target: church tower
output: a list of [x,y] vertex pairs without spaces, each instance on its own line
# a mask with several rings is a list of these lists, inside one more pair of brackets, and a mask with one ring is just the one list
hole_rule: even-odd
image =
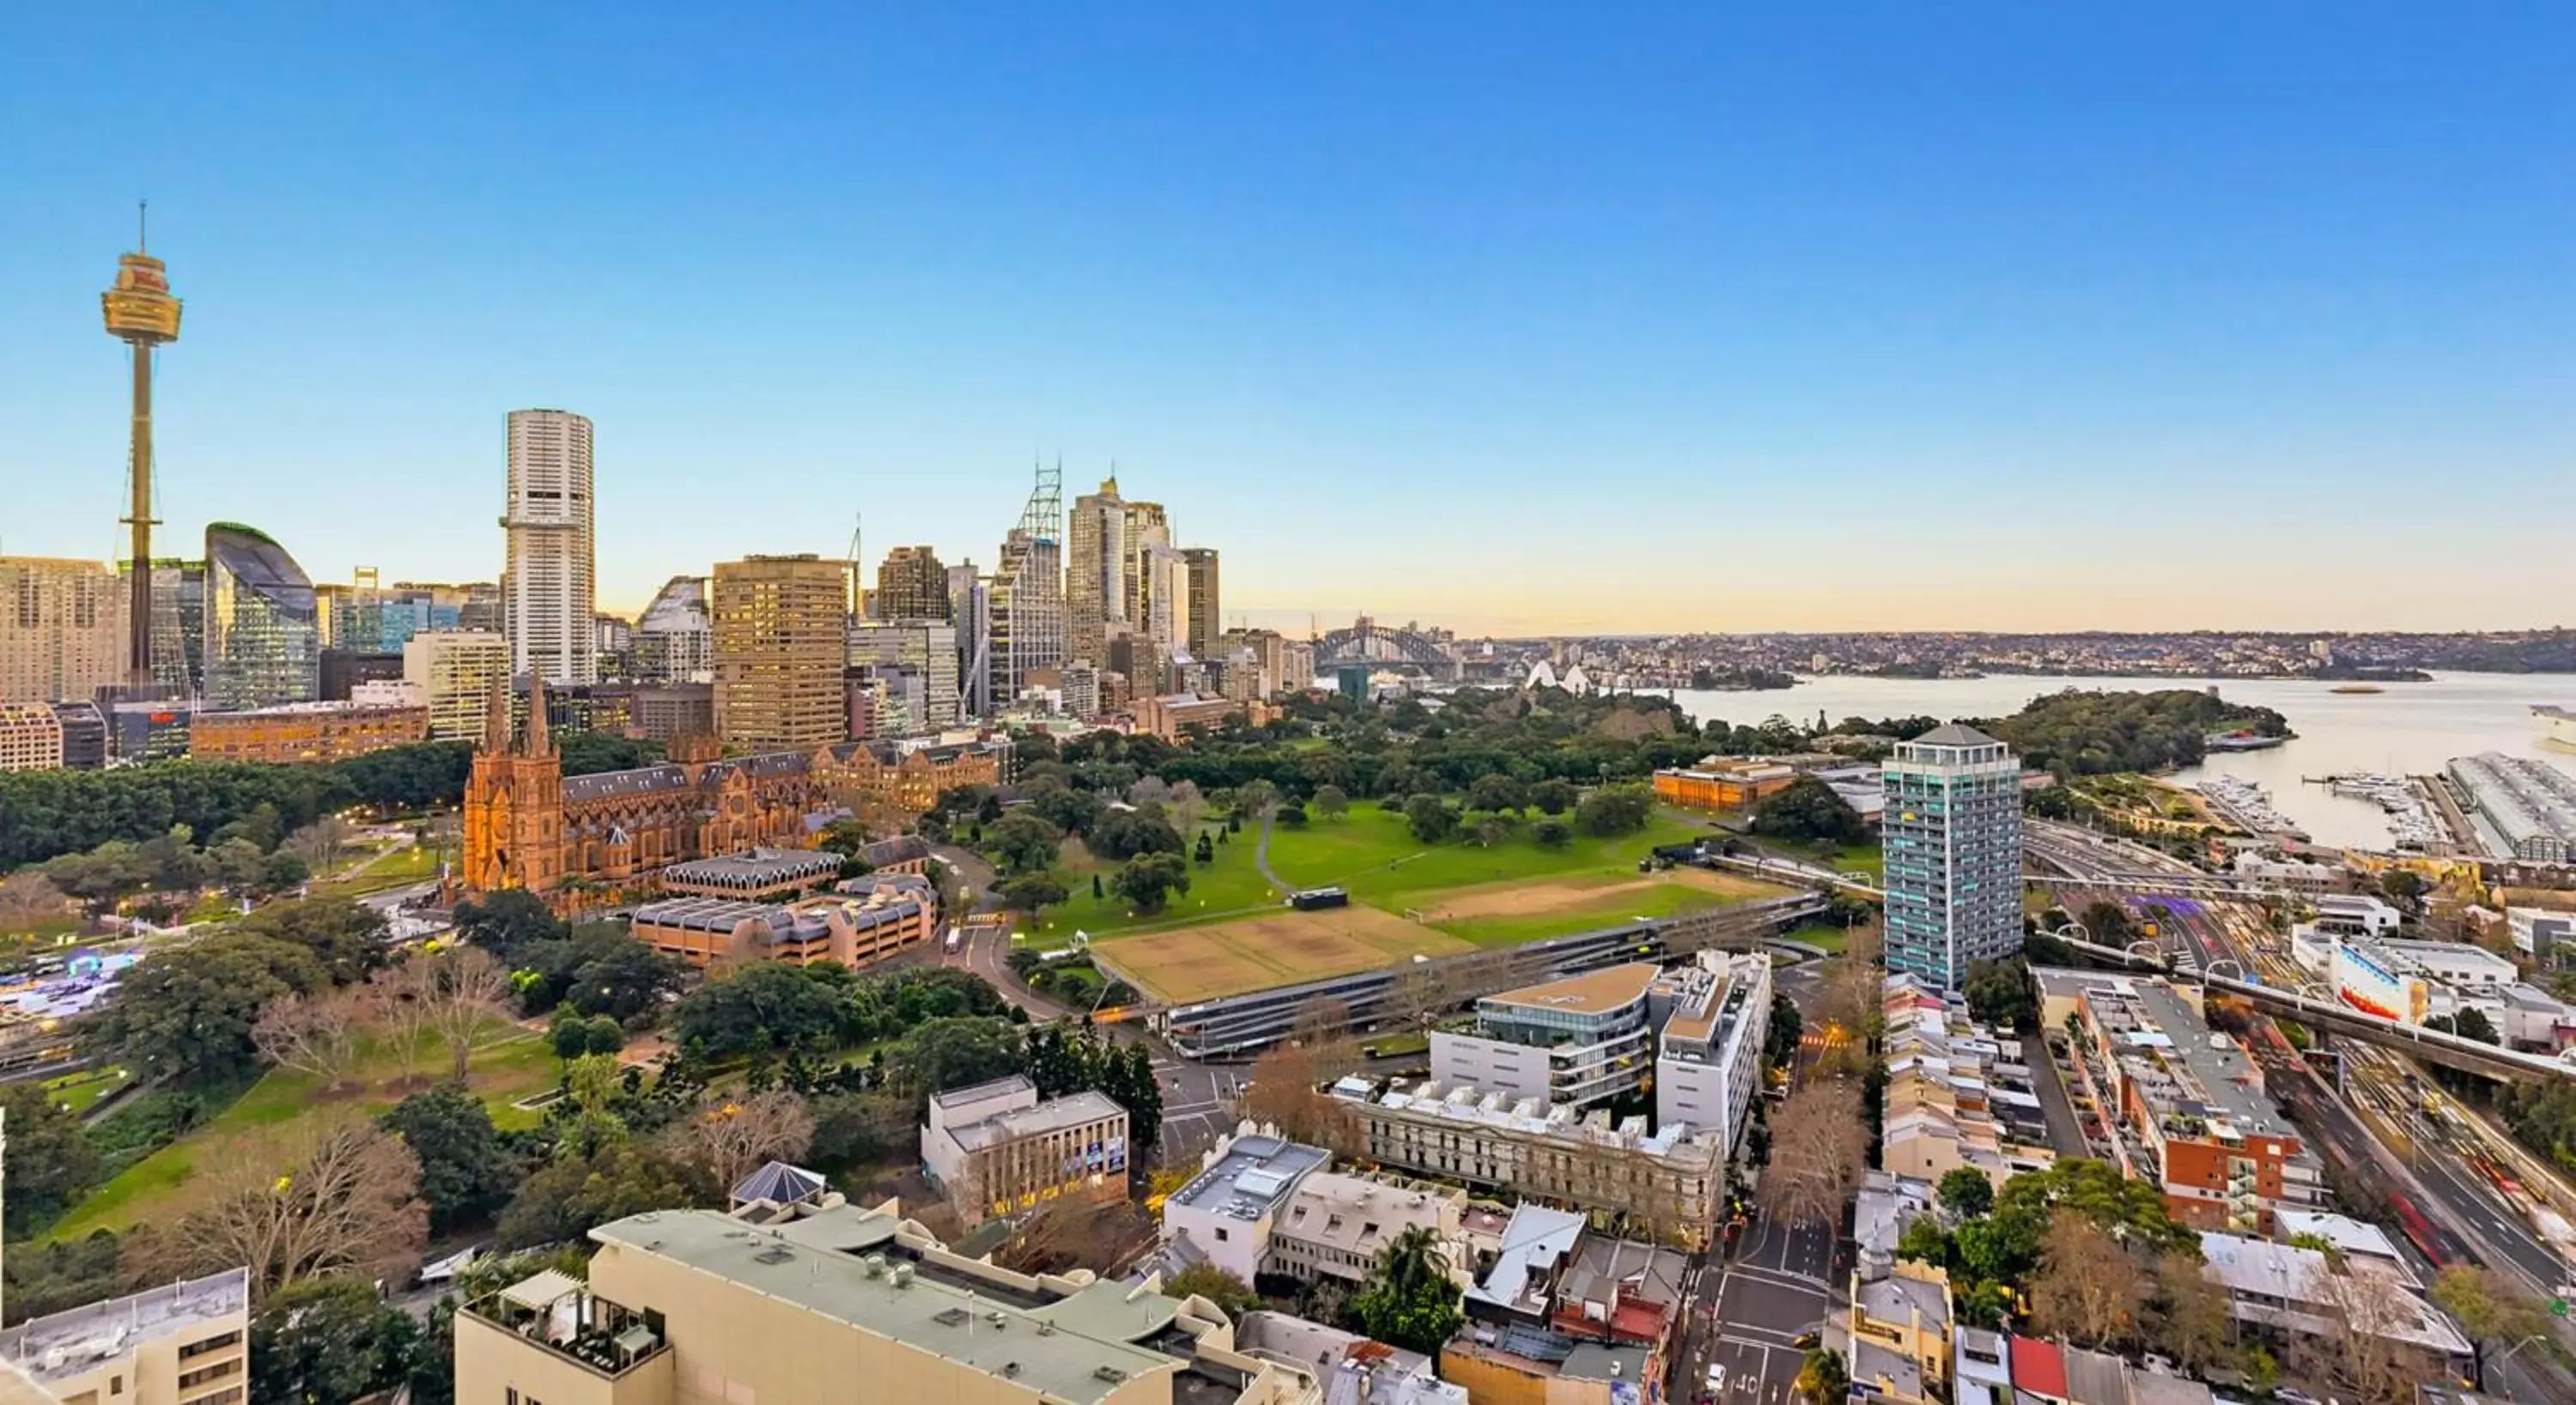
[[549,740],[543,678],[532,678],[529,719],[523,739],[514,739],[509,712],[509,682],[496,676],[488,699],[484,735],[473,758],[464,801],[464,885],[483,894],[506,888],[523,888],[542,896],[551,892],[562,880],[564,831],[561,759]]

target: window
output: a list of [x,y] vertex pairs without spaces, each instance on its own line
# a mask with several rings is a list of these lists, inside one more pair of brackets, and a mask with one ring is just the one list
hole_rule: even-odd
[[1217,1227],[1214,1232],[1217,1242],[1228,1242],[1229,1238],[1229,1233],[1227,1229],[1223,1227]]

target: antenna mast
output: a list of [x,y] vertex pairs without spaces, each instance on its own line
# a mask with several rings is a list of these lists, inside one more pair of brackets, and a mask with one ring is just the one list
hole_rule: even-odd
[[849,580],[848,619],[854,622],[861,617],[864,598],[862,566],[863,513],[855,513],[853,532],[848,549],[847,567]]

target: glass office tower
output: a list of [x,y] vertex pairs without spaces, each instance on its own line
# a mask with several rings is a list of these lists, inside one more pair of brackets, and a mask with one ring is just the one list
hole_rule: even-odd
[[305,572],[275,540],[257,529],[234,523],[216,523],[207,529],[205,607],[206,698],[218,710],[233,711],[315,700],[318,695],[319,625],[315,590]]

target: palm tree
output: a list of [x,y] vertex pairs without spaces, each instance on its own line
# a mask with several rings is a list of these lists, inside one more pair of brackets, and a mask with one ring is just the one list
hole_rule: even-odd
[[1376,1269],[1377,1280],[1408,1301],[1419,1292],[1451,1284],[1448,1252],[1431,1229],[1417,1225],[1403,1231],[1382,1250]]

